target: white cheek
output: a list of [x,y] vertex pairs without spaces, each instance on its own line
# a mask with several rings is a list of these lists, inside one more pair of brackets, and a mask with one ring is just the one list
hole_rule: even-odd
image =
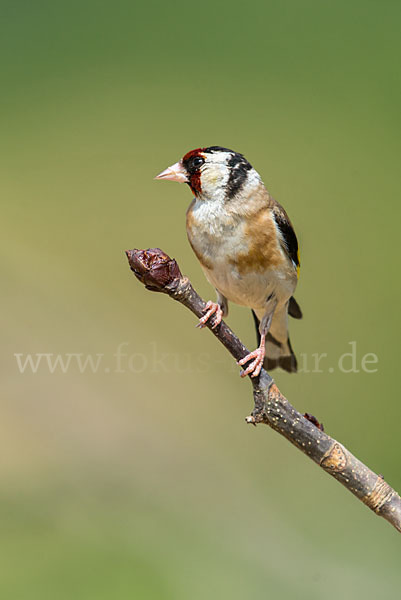
[[204,200],[217,201],[223,201],[225,196],[225,187],[227,183],[229,174],[225,165],[220,165],[214,164],[213,166],[206,169],[202,172],[201,180],[202,188],[202,196]]

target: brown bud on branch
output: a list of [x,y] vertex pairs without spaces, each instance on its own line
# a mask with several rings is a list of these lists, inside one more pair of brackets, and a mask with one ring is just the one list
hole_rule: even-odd
[[320,423],[317,419],[316,417],[309,413],[304,413],[304,418],[305,418],[312,423],[320,430],[324,432],[324,428],[323,423]]
[[[386,483],[382,477],[376,474],[354,456],[341,444],[324,432],[322,424],[310,413],[300,414],[281,393],[268,373],[263,368],[258,378],[251,378],[254,396],[254,410],[246,420],[250,424],[264,423],[285,437],[295,446],[343,485],[361,501],[401,532],[401,499],[397,492]],[[206,304],[193,288],[188,278],[182,276],[176,261],[171,259],[159,248],[143,250],[134,249],[126,252],[130,267],[136,276],[148,289],[165,293],[185,306],[199,318],[204,314]],[[250,353],[223,320],[217,327],[213,328],[209,321],[206,325],[237,361]]]
[[173,284],[177,280],[182,278],[181,273],[176,261],[172,259],[159,248],[151,248],[146,250],[141,250],[135,249],[126,251],[127,258],[131,269],[140,282],[144,284],[147,289],[154,291],[165,291],[165,288]]

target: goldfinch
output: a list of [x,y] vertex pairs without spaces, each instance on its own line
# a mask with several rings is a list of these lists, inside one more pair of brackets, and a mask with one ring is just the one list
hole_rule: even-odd
[[288,313],[295,318],[302,318],[301,311],[293,296],[299,275],[300,262],[297,238],[286,212],[269,194],[259,174],[241,154],[220,146],[211,146],[190,151],[179,161],[155,177],[160,180],[171,180],[188,184],[194,197],[187,211],[186,222],[188,239],[208,280],[217,290],[217,302],[208,302],[198,326],[203,327],[210,318],[214,319],[213,328],[228,314],[228,301],[251,308],[257,329],[258,348],[238,362],[240,366],[248,365],[241,372],[242,377],[259,375],[262,365],[270,371],[278,366],[289,372],[297,372],[297,362],[288,336]]

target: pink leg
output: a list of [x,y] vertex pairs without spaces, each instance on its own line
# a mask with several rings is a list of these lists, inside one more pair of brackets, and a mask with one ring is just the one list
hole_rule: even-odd
[[258,348],[240,360],[237,364],[242,366],[252,359],[254,359],[251,363],[245,370],[241,371],[240,376],[244,377],[250,374],[253,377],[257,377],[261,370],[265,356],[265,339],[266,335],[262,334],[259,348]]
[[208,301],[205,307],[204,311],[207,311],[205,315],[201,318],[199,320],[197,327],[204,328],[207,322],[213,314],[214,316],[214,321],[212,329],[215,329],[222,319],[223,312],[219,304],[215,303],[211,301]]

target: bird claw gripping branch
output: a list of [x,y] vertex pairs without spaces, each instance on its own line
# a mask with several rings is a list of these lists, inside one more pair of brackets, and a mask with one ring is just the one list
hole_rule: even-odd
[[[327,472],[341,483],[359,499],[378,515],[383,517],[401,533],[401,497],[385,481],[357,459],[341,444],[323,432],[323,426],[310,414],[301,415],[280,392],[268,373],[263,369],[258,377],[252,379],[255,406],[251,416],[245,420],[250,424],[265,423],[286,438]],[[161,249],[153,248],[146,250],[130,250],[126,252],[130,267],[135,275],[149,290],[163,292],[184,305],[199,318],[205,315],[206,304],[194,289],[187,278],[182,276],[176,261],[171,259]],[[215,330],[208,321],[207,326],[237,361],[247,356],[250,352],[223,321]]]

